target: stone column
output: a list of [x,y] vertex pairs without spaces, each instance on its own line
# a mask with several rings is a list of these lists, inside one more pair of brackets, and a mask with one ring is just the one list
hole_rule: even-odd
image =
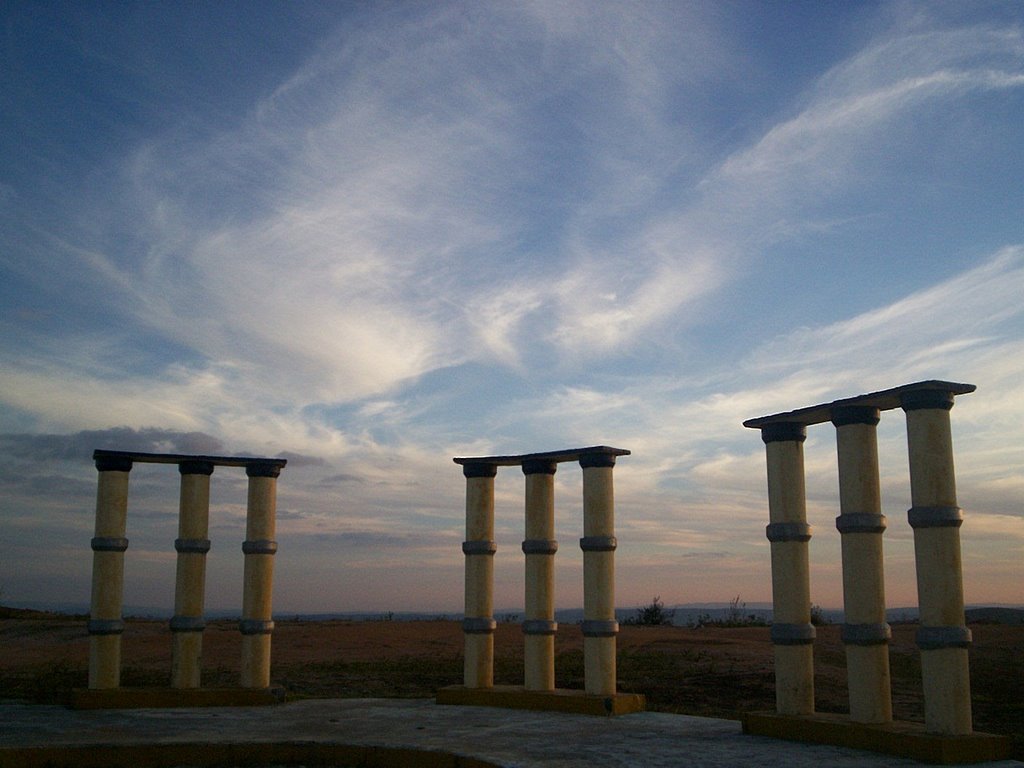
[[523,462],[522,469],[525,476],[525,539],[521,545],[525,556],[525,620],[523,624],[525,683],[526,690],[549,691],[555,688],[554,637],[558,627],[554,619],[553,585],[554,581],[554,555],[557,550],[557,543],[554,539],[554,476],[557,466],[555,462],[539,460]]
[[845,623],[841,629],[846,652],[850,715],[852,722],[869,723],[884,723],[892,721],[892,711],[888,645],[892,629],[886,624],[882,535],[886,527],[886,519],[881,513],[876,427],[880,412],[874,407],[850,406],[835,408],[831,414],[832,423],[836,427],[840,500],[840,514],[835,521],[841,537]]
[[278,547],[275,540],[276,518],[276,479],[280,473],[280,466],[268,463],[254,463],[246,466],[248,489],[246,540],[243,544],[244,560],[243,609],[240,625],[242,637],[241,684],[243,688],[268,688],[270,684],[271,636],[274,626],[272,619],[272,594],[274,559]]
[[584,618],[582,630],[584,636],[585,692],[591,695],[613,696],[616,692],[616,636],[619,630],[615,615],[614,553],[617,543],[614,533],[614,514],[613,473],[615,455],[596,453],[581,455],[579,462],[583,470],[583,496],[584,536],[580,541],[584,562]]
[[964,516],[957,504],[949,412],[953,404],[953,393],[942,390],[918,390],[902,393],[901,404],[906,413],[912,502],[908,515],[914,534],[920,620],[917,641],[921,655],[926,731],[939,734],[962,735],[972,733],[968,651],[972,636],[965,623],[959,529]]
[[465,649],[464,654],[464,687],[477,689],[493,687],[494,646],[493,636],[496,626],[493,616],[493,556],[496,550],[494,539],[494,480],[497,470],[496,464],[469,463],[462,466],[466,482],[466,539],[462,546],[465,557],[465,604],[463,625]]
[[122,614],[124,554],[129,544],[125,537],[129,475],[133,461],[120,457],[99,457],[95,462],[98,473],[98,482],[94,538],[90,541],[93,552],[93,567],[90,618],[87,626],[90,637],[90,655],[88,685],[90,689],[117,689],[120,684],[121,650],[121,635],[124,629]]
[[205,626],[204,617],[206,555],[210,548],[208,536],[210,478],[214,470],[213,463],[205,461],[185,461],[177,465],[181,476],[178,537],[175,542],[177,556],[175,610],[170,626],[173,637],[171,687],[176,688],[199,688],[201,681],[202,634]]
[[766,445],[770,524],[765,529],[771,548],[773,600],[773,620],[771,638],[774,645],[777,713],[785,715],[806,715],[814,713],[813,646],[816,631],[810,622],[810,593],[808,545],[812,532],[806,521],[806,512],[803,445],[806,435],[806,428],[800,423],[775,422],[762,427],[762,438]]

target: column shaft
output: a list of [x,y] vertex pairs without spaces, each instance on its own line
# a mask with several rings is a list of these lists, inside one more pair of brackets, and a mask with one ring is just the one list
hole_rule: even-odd
[[773,601],[772,637],[774,648],[776,683],[776,706],[779,714],[796,715],[814,714],[813,645],[814,629],[810,622],[810,589],[808,547],[811,532],[806,520],[806,508],[803,453],[804,427],[798,424],[778,423],[762,428],[762,438],[766,444],[770,525],[766,528],[771,550]]
[[583,469],[583,494],[584,536],[581,540],[584,563],[584,658],[585,692],[592,695],[615,695],[617,689],[616,676],[616,638],[619,628],[615,616],[615,586],[614,551],[617,545],[614,533],[614,505],[613,478],[614,456],[605,454],[587,454],[580,457],[580,464]]
[[88,685],[90,689],[114,689],[120,686],[121,648],[121,636],[124,626],[122,615],[124,564],[124,554],[129,542],[125,539],[129,475],[132,463],[129,459],[97,459],[98,481],[95,526],[95,536],[92,541],[93,561],[90,619],[88,626],[90,637],[90,653]]
[[554,474],[557,466],[554,462],[532,461],[524,464],[522,468],[525,475],[525,539],[522,546],[525,556],[524,682],[526,690],[553,690],[555,686],[554,637],[557,627],[554,618],[553,586],[554,582],[554,556],[557,546],[554,536]]
[[274,626],[272,619],[272,595],[274,560],[277,544],[274,539],[276,528],[276,483],[281,467],[268,464],[250,464],[245,468],[249,478],[248,491],[246,540],[243,544],[244,560],[243,607],[240,628],[242,636],[241,684],[245,688],[266,688],[270,686],[271,636]]
[[845,623],[842,630],[846,653],[850,714],[851,721],[865,723],[886,723],[892,720],[891,690],[888,645],[891,631],[886,621],[882,537],[886,524],[881,508],[876,429],[879,418],[878,409],[869,407],[851,407],[834,410],[831,421],[836,426],[840,496],[840,516],[835,521],[841,537]]
[[174,544],[177,551],[175,605],[171,628],[173,635],[171,684],[173,688],[199,688],[201,683],[201,668],[203,620],[205,593],[206,555],[210,545],[208,534],[210,478],[215,466],[210,462],[190,461],[178,465],[181,476],[178,538]]
[[963,514],[957,505],[949,411],[954,400],[950,392],[925,390],[904,397],[903,407],[906,411],[912,504],[909,516],[914,536],[920,619],[918,641],[921,657],[926,730],[936,733],[962,735],[972,731],[968,653],[971,635],[965,624],[959,528]]
[[466,480],[466,540],[463,545],[465,560],[464,655],[464,685],[468,688],[493,688],[494,645],[493,636],[495,625],[493,617],[493,556],[495,552],[494,533],[494,480],[497,466],[490,464],[465,464],[463,470]]

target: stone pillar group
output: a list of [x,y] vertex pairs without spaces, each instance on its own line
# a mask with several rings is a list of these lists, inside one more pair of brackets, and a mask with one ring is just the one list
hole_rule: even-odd
[[172,634],[172,663],[170,688],[190,691],[200,688],[205,592],[206,557],[208,550],[210,480],[216,465],[244,467],[249,478],[246,539],[242,547],[245,554],[243,608],[240,629],[242,635],[241,688],[266,689],[270,684],[270,634],[273,629],[271,606],[276,506],[276,480],[287,460],[238,457],[196,456],[96,450],[93,457],[99,474],[97,496],[91,608],[88,629],[90,637],[89,690],[117,690],[120,686],[124,554],[128,547],[126,528],[129,473],[134,463],[177,464],[181,476],[178,537],[174,544],[177,554],[174,615],[169,623]]
[[525,559],[524,690],[530,692],[553,692],[555,688],[554,639],[558,629],[554,614],[554,556],[558,549],[554,524],[554,476],[559,462],[578,461],[583,471],[583,536],[580,541],[584,559],[584,661],[586,694],[616,697],[616,637],[619,628],[615,618],[614,563],[614,501],[612,473],[617,456],[628,455],[630,451],[602,446],[590,448],[535,454],[454,459],[462,466],[466,481],[465,595],[464,633],[465,639],[464,688],[482,690],[493,689],[493,634],[497,625],[493,617],[494,479],[498,466],[520,466],[525,477],[525,536],[521,546]]
[[972,732],[967,650],[972,637],[965,624],[959,533],[964,514],[957,505],[949,415],[954,396],[974,391],[974,385],[927,381],[743,422],[745,426],[760,429],[767,452],[769,509],[774,613],[772,640],[775,645],[777,714],[782,715],[811,715],[814,711],[812,644],[815,636],[810,621],[808,548],[811,532],[806,520],[802,443],[808,426],[829,421],[836,427],[840,513],[835,522],[841,536],[845,622],[841,633],[847,656],[850,720],[857,723],[882,724],[893,721],[888,650],[891,631],[886,621],[882,536],[887,524],[881,508],[876,430],[881,411],[902,408],[906,413],[912,504],[908,516],[914,535],[920,618],[917,642],[921,655],[926,731],[939,735],[966,735]]

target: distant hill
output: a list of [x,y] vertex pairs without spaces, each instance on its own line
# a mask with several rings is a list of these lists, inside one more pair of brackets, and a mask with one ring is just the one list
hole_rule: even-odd
[[995,624],[1017,626],[1024,625],[1024,609],[1007,607],[977,607],[964,610],[968,624]]
[[[664,607],[675,626],[693,626],[702,623],[719,621],[753,619],[751,623],[772,622],[772,607],[767,603],[738,604],[726,603],[690,603]],[[325,621],[400,621],[461,620],[461,613],[425,612],[349,612],[293,613],[277,611],[274,616],[276,620]],[[10,605],[0,606],[0,619],[41,619],[63,617],[88,618],[88,606],[66,603],[32,605],[21,601],[12,601]],[[965,611],[967,624],[994,624],[1014,626],[1024,625],[1024,606],[970,606]],[[125,617],[164,619],[169,618],[172,611],[153,607],[124,606]],[[915,623],[918,619],[918,609],[914,607],[888,608],[886,618],[889,623]],[[583,610],[578,608],[556,610],[556,621],[566,625],[578,624],[583,621]],[[523,609],[495,610],[496,621],[517,624],[523,617]],[[206,613],[207,620],[238,619],[238,610],[212,610]],[[826,623],[837,624],[844,620],[843,610],[822,609],[821,614]],[[623,623],[636,617],[639,608],[617,608],[616,619]]]

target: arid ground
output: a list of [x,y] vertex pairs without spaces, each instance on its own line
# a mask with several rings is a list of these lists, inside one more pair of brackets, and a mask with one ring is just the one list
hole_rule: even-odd
[[[438,688],[461,682],[462,633],[458,621],[387,621],[367,622],[278,620],[273,637],[273,682],[284,687],[290,697],[431,697]],[[618,638],[620,690],[646,694],[649,709],[736,719],[745,711],[774,709],[772,652],[768,627],[721,627],[623,626]],[[59,703],[72,688],[86,686],[89,642],[85,618],[0,609],[0,698]],[[1015,757],[1024,757],[1024,626],[972,625],[971,670],[975,729],[1015,736]],[[170,635],[165,621],[130,619],[123,640],[123,686],[166,686],[170,668]],[[891,659],[895,716],[900,720],[923,721],[919,655],[914,643],[915,624],[894,625]],[[820,626],[815,647],[817,709],[829,712],[847,712],[844,653],[837,626]],[[241,640],[235,621],[211,621],[204,636],[204,686],[236,685]],[[563,626],[556,639],[556,670],[558,687],[583,688],[582,637],[577,626]],[[522,635],[518,624],[499,624],[496,636],[496,683],[517,684],[522,680]]]

